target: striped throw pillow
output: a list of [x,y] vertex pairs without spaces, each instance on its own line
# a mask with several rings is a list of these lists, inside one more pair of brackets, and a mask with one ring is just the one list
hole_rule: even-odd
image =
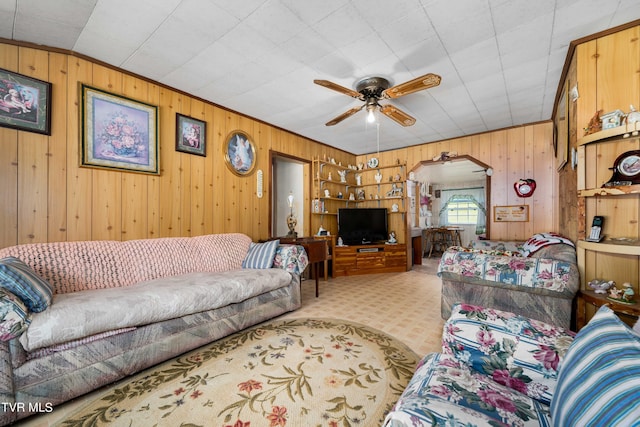
[[568,427],[573,426],[636,426],[640,425],[640,353],[640,336],[635,333],[615,315],[611,309],[603,305],[588,324],[578,333],[573,343],[569,348],[559,372],[557,388],[551,403],[551,415],[554,426]]
[[45,310],[51,303],[53,294],[53,290],[50,284],[38,276],[33,269],[19,259],[14,257],[0,258],[0,286],[17,296],[26,306],[31,312],[40,312]]
[[242,268],[253,269],[263,269],[272,267],[276,251],[279,245],[279,240],[274,240],[263,243],[257,243],[251,242],[249,250],[242,264]]

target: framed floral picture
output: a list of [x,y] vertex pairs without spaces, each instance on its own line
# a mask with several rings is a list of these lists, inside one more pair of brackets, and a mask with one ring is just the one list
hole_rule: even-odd
[[227,165],[234,174],[241,176],[248,175],[252,173],[255,167],[256,163],[255,147],[249,136],[244,132],[236,130],[230,133],[226,139],[224,147],[225,160]]
[[49,135],[51,134],[51,83],[43,81],[2,69],[0,69],[0,126]]
[[152,174],[159,174],[158,132],[157,107],[149,104],[112,94],[83,84],[81,88],[81,116],[82,133],[81,166],[101,168]]
[[206,156],[206,123],[202,121],[177,113],[176,114],[176,151],[184,152],[202,156]]

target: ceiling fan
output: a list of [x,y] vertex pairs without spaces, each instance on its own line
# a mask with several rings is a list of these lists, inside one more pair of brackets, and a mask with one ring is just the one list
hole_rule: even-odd
[[390,88],[390,83],[386,78],[375,76],[362,79],[355,83],[355,90],[352,90],[327,80],[314,80],[314,83],[347,95],[365,102],[362,106],[353,108],[338,116],[326,123],[326,126],[332,126],[337,124],[361,110],[366,109],[368,113],[367,121],[371,122],[375,121],[374,111],[378,109],[386,116],[403,126],[410,126],[414,124],[416,120],[405,112],[392,105],[380,105],[378,101],[385,99],[393,99],[419,91],[440,85],[441,77],[435,74],[430,73],[397,85]]

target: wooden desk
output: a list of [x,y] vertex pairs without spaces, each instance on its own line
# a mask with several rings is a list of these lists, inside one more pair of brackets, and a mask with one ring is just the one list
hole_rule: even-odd
[[608,299],[606,295],[598,294],[593,291],[587,290],[580,290],[577,296],[576,329],[579,330],[586,324],[586,303],[591,304],[598,308],[604,305],[608,306],[613,312],[635,317],[640,317],[640,304],[627,304],[610,300]]
[[319,297],[319,274],[318,270],[319,264],[324,262],[328,258],[327,240],[310,237],[291,238],[281,237],[279,239],[281,244],[296,244],[304,247],[308,257],[309,264],[313,266],[315,279],[315,285],[316,297]]

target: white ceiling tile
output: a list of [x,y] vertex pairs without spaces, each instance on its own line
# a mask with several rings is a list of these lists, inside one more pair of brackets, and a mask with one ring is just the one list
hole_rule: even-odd
[[313,79],[325,79],[351,89],[364,76],[380,75],[395,85],[432,71],[443,78],[439,86],[382,103],[394,104],[417,119],[415,126],[403,127],[385,117],[380,116],[380,150],[384,150],[551,119],[558,84],[571,41],[640,18],[639,0],[394,0],[328,0],[316,3],[291,0],[135,0],[0,0],[0,37],[65,48],[111,64],[309,138],[359,155],[377,151],[377,127],[367,126],[363,111],[331,128],[323,124],[351,108],[362,106],[362,101],[314,84]]

